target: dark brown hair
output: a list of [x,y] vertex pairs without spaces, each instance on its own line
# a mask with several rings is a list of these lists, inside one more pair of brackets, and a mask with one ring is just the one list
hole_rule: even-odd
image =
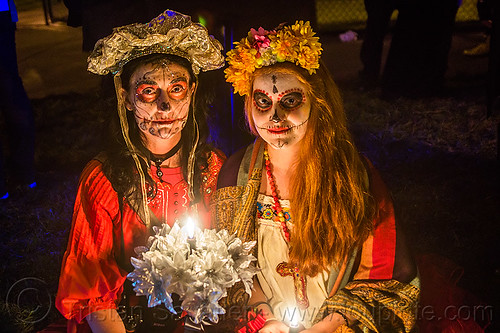
[[[106,150],[107,158],[104,163],[103,170],[115,190],[123,197],[130,199],[140,194],[140,182],[136,171],[136,167],[131,154],[125,143],[120,127],[118,113],[114,111],[111,121],[111,139]],[[201,190],[201,170],[207,167],[207,161],[211,148],[206,142],[208,134],[208,128],[206,120],[206,100],[201,92],[197,89],[195,94],[192,98],[187,121],[182,131],[181,162],[181,166],[184,177],[187,181],[187,168],[189,152],[193,149],[195,128],[194,115],[199,129],[200,136],[195,153],[195,162],[194,189],[195,199],[193,203],[200,201],[202,197]],[[127,92],[130,88],[130,79],[133,74],[140,66],[148,64],[156,64],[166,59],[183,67],[188,71],[190,78],[189,86],[194,82],[198,85],[197,78],[194,74],[188,60],[174,55],[158,54],[153,54],[132,60],[124,66],[121,77],[123,87]],[[141,139],[141,133],[136,123],[133,112],[127,112],[127,120],[129,127],[129,136],[140,157],[141,168],[151,189],[147,197],[154,197],[156,193],[155,183],[147,171],[150,157],[150,153],[144,146]],[[140,202],[136,200],[129,200],[129,203]]]

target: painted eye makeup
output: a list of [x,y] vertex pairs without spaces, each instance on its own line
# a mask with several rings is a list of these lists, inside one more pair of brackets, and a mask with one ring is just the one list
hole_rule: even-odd
[[158,85],[147,83],[139,83],[136,89],[136,95],[138,99],[142,102],[147,103],[151,103],[155,101],[156,101],[160,94],[160,90],[158,86]]
[[187,86],[187,82],[185,81],[178,81],[168,87],[168,94],[170,98],[178,100],[182,99],[186,96],[188,91]]
[[285,109],[293,109],[298,107],[303,103],[304,99],[303,93],[296,91],[287,94],[281,98],[279,102],[281,106]]
[[270,97],[268,95],[261,91],[255,91],[253,95],[253,100],[256,107],[262,112],[269,110],[272,106],[272,101]]

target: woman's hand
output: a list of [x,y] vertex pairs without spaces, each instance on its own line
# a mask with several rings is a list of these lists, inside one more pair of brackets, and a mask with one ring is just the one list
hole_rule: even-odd
[[310,328],[300,331],[300,333],[334,333],[334,331],[330,331],[316,328],[314,326]]
[[126,331],[122,320],[116,309],[104,309],[103,310],[99,310],[89,314],[87,317],[85,317],[93,333],[125,333]]
[[[341,326],[345,324],[350,325],[339,313],[332,313],[319,322],[308,329],[301,331],[301,333],[333,333]],[[346,315],[350,320],[352,322],[356,321],[355,320]]]
[[259,333],[289,333],[289,327],[281,321],[275,319],[273,320],[269,320],[265,323],[264,327],[259,330]]

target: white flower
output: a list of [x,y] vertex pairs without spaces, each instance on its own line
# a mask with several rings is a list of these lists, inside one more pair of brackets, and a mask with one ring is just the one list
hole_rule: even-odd
[[206,319],[216,323],[219,315],[225,313],[223,308],[218,304],[219,299],[226,296],[226,290],[240,280],[245,285],[245,291],[250,295],[253,284],[252,278],[258,270],[252,263],[257,259],[250,253],[256,242],[243,242],[233,234],[229,234],[227,230],[216,231],[195,229],[193,240],[190,242],[193,248],[188,245],[188,239],[186,233],[176,223],[171,227],[165,224],[161,227],[154,227],[154,235],[149,238],[147,247],[137,247],[135,250],[139,258],[131,258],[132,265],[136,269],[127,276],[133,283],[134,290],[137,295],[144,295],[148,297],[148,306],[155,306],[163,303],[171,312],[175,313],[172,303],[172,293],[178,294],[182,302],[181,306],[183,310],[187,311],[196,324]]
[[149,307],[154,307],[163,303],[171,312],[176,313],[173,308],[171,294],[166,291],[170,283],[170,277],[167,275],[162,275],[155,271],[149,259],[143,260],[135,258],[131,258],[132,265],[134,266],[135,270],[127,275],[128,279],[132,281],[133,288],[137,295],[143,295],[147,296]]
[[219,319],[218,316],[220,314],[224,314],[225,310],[217,303],[224,295],[221,290],[209,289],[205,289],[194,293],[190,298],[186,298],[182,303],[182,307],[193,319],[196,324],[200,323],[202,319],[207,318],[213,323],[217,323]]

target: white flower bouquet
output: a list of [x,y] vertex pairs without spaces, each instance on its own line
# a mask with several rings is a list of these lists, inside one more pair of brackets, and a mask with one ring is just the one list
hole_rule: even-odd
[[172,298],[173,293],[177,294],[182,302],[181,307],[191,318],[194,323],[198,324],[207,319],[213,323],[217,323],[220,315],[225,313],[224,308],[219,305],[218,301],[225,296],[227,288],[232,287],[236,282],[241,281],[247,293],[251,294],[253,283],[252,279],[258,270],[253,263],[257,259],[250,253],[256,242],[243,242],[234,235],[230,235],[227,230],[216,231],[212,229],[201,230],[195,227],[191,238],[187,231],[176,223],[171,227],[165,224],[161,227],[153,227],[155,234],[149,238],[147,247],[137,247],[135,251],[139,257],[131,257],[131,263],[135,269],[126,277],[132,281],[133,288],[137,295],[145,295],[148,300],[148,306],[152,307],[163,303],[168,310],[175,314]]

